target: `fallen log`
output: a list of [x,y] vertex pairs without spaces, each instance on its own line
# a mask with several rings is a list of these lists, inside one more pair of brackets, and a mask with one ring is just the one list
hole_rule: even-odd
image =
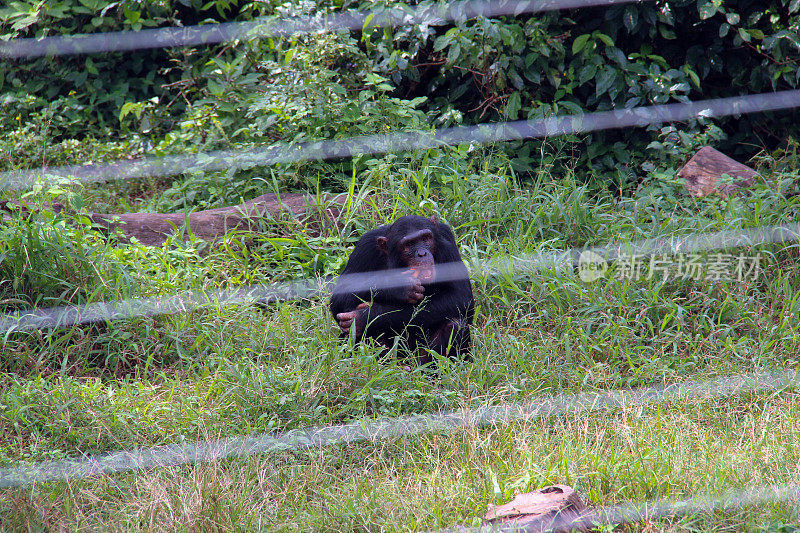
[[[318,202],[315,197],[297,193],[276,194],[268,193],[238,205],[188,213],[148,213],[144,212],[115,214],[91,213],[87,215],[95,225],[108,232],[117,232],[125,242],[134,238],[144,245],[161,246],[168,237],[178,232],[182,235],[186,234],[187,225],[190,232],[200,239],[211,241],[217,240],[232,230],[252,230],[265,222],[279,218],[282,214],[290,213],[304,221],[311,219],[314,212],[324,212],[326,218],[335,223],[347,198],[346,194],[325,196]],[[316,227],[312,224],[312,235]]]

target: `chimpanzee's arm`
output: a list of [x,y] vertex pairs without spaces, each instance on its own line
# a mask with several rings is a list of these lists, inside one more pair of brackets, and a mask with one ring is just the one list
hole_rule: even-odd
[[356,332],[365,330],[365,335],[369,337],[377,337],[383,335],[393,336],[401,333],[410,321],[414,312],[413,306],[409,305],[396,306],[374,302],[360,311],[360,314],[356,320]]
[[420,303],[410,320],[410,324],[434,329],[439,324],[451,319],[462,319],[471,324],[474,313],[474,299],[470,283],[468,279],[438,284],[428,297]]
[[331,296],[330,309],[335,317],[338,313],[353,311],[360,303],[371,300],[370,286],[375,284],[379,272],[386,269],[386,263],[385,258],[377,244],[377,237],[385,234],[385,227],[379,227],[364,234],[356,244],[341,275],[337,280]]
[[438,328],[442,323],[455,319],[471,323],[474,315],[474,301],[471,287],[468,280],[459,280],[454,282],[438,284],[438,290],[417,306],[407,305],[389,305],[375,302],[359,311],[359,316],[355,319],[356,325],[356,331],[361,332],[365,327],[367,336],[376,336],[380,334],[398,334],[409,324],[422,327],[427,330]]
[[421,282],[413,277],[411,270],[394,269],[390,270],[369,271],[354,273],[349,273],[345,270],[338,280],[331,297],[331,310],[335,313],[354,309],[357,304],[365,301],[369,301],[396,306],[407,304],[415,304],[423,299],[425,290]]

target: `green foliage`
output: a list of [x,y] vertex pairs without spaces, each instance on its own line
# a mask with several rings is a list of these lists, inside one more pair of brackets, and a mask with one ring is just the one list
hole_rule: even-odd
[[[87,132],[109,134],[114,125],[115,109],[131,98],[138,98],[156,91],[167,81],[154,66],[166,66],[170,52],[158,51],[142,51],[130,54],[123,59],[121,54],[111,54],[11,60],[5,60],[0,68],[0,91],[5,97],[24,101],[33,94],[38,98],[33,104],[20,109],[23,120],[34,120],[30,113],[60,98],[68,98],[69,102],[54,125],[56,136],[63,135],[82,137]],[[72,1],[56,2],[14,2],[0,11],[0,39],[62,35],[150,27],[177,22],[166,3],[130,2],[113,4],[105,1]],[[6,118],[4,126],[10,124]]]
[[84,302],[101,279],[93,264],[105,262],[104,252],[107,245],[80,224],[74,225],[64,217],[44,213],[26,215],[18,214],[10,221],[0,226],[0,305],[5,311],[22,306],[52,306]]
[[[501,146],[464,145],[336,161],[232,169],[110,185],[83,186],[65,181],[5,194],[23,202],[29,211],[4,202],[0,227],[0,312],[197,292],[212,296],[210,305],[171,315],[8,333],[0,345],[0,465],[110,451],[494,404],[507,400],[536,402],[548,395],[660,384],[797,365],[800,346],[800,272],[797,245],[767,245],[735,252],[761,255],[763,268],[753,280],[579,278],[573,270],[541,267],[537,260],[563,248],[633,242],[655,237],[676,240],[696,231],[722,231],[798,222],[800,212],[796,124],[784,113],[506,143]],[[32,166],[257,147],[394,131],[423,131],[460,124],[545,117],[797,87],[799,2],[663,1],[496,19],[461,20],[444,27],[420,26],[257,40],[219,46],[8,61],[0,65],[0,171]],[[291,529],[384,530],[441,529],[470,520],[477,526],[488,502],[501,503],[518,493],[556,482],[573,484],[594,502],[667,498],[755,483],[792,483],[798,462],[797,397],[786,389],[597,412],[566,413],[491,427],[246,458],[12,489],[0,494],[0,529],[153,529]],[[378,346],[340,342],[323,298],[277,304],[216,306],[215,290],[339,273],[352,244],[366,229],[408,213],[434,215],[453,226],[479,302],[471,361],[440,361],[436,377],[403,361],[377,360]],[[257,232],[232,232],[219,242],[204,243],[191,234],[173,236],[159,249],[98,234],[80,211],[176,210],[212,207],[291,188],[349,190],[351,202],[333,225],[325,214],[308,226],[288,215],[264,222]],[[15,1],[0,8],[0,39],[249,19],[262,14],[295,15],[342,6],[310,2],[273,6],[262,2]],[[730,147],[768,146],[752,162],[773,185],[757,184],[746,197],[688,199],[675,178],[676,165],[703,144]],[[772,505],[654,523],[652,528],[789,530],[797,521],[793,510]],[[46,212],[55,199],[78,214]]]
[[[428,130],[425,114],[417,109],[426,101],[425,97],[409,101],[392,97],[388,94],[393,88],[386,79],[371,72],[354,39],[344,33],[277,42],[270,39],[248,44],[244,51],[232,58],[216,58],[209,62],[199,76],[205,86],[200,92],[196,107],[176,131],[169,133],[156,149],[166,153],[192,148],[207,150],[223,147],[244,147],[279,142],[300,142],[394,131]],[[194,175],[168,189],[160,201],[170,209],[184,205],[214,205],[232,198],[249,198],[262,193],[266,182],[278,184],[283,187],[299,185],[306,189],[318,182],[326,188],[338,188],[350,179],[353,168],[349,160],[337,163],[313,162],[274,166],[268,179],[264,179],[262,170],[231,171],[214,176]],[[253,62],[249,57],[260,57],[261,61]]]
[[[797,59],[800,46],[800,7],[795,3],[776,2],[758,3],[741,0],[725,2],[687,1],[652,2],[496,19],[459,20],[450,27],[407,26],[366,34],[362,39],[375,64],[391,77],[401,95],[428,95],[431,111],[449,123],[454,115],[458,121],[479,122],[494,119],[539,118],[553,115],[606,110],[796,88],[800,77],[800,64]],[[644,149],[658,135],[658,127],[620,132],[597,132],[566,140],[579,146],[576,167],[588,169],[595,178],[625,188],[638,182]],[[787,142],[785,138],[767,134],[775,126],[763,127],[765,117],[759,115],[718,120],[728,140],[720,145],[744,150],[740,143],[774,146]],[[685,135],[695,135],[708,126],[707,120],[680,126]],[[796,121],[785,111],[780,122],[782,131],[796,132]],[[524,154],[514,162],[517,169],[529,172],[537,166]],[[541,142],[527,140],[527,153],[541,152]],[[765,133],[756,138],[753,131]]]
[[[409,25],[388,29],[365,29],[358,40],[350,33],[265,38],[227,46],[139,51],[123,54],[99,54],[9,61],[0,75],[0,101],[12,111],[4,114],[0,124],[15,139],[47,126],[46,135],[57,141],[86,138],[100,144],[120,135],[135,154],[144,149],[159,154],[341,137],[399,129],[412,130],[499,120],[529,119],[794,88],[800,75],[797,53],[800,42],[800,9],[796,3],[773,2],[672,0],[490,19],[460,19],[448,26]],[[245,21],[259,15],[294,16],[329,10],[328,3],[287,4],[276,8],[257,2],[127,2],[123,4],[72,0],[48,4],[17,1],[0,11],[0,39],[50,34],[138,29],[200,22]],[[634,189],[655,162],[665,169],[677,164],[675,151],[656,152],[665,134],[657,126],[566,136],[558,140],[507,142],[513,168],[524,177],[532,177],[543,158],[559,173],[578,167],[595,188]],[[711,120],[703,119],[674,126],[676,134],[699,139],[714,127],[713,141],[732,155],[753,155],[756,147],[775,149],[787,141],[774,131],[796,132],[792,113],[784,112],[776,116],[754,115]],[[205,175],[193,176],[171,190],[159,208],[215,205],[237,197],[250,198],[263,189],[263,172],[237,171],[222,176],[229,186],[204,190]],[[277,167],[268,179],[285,186],[337,185],[351,178],[350,162],[301,164]],[[79,150],[96,159],[115,157],[114,149]],[[379,8],[383,2],[361,2],[359,8]],[[22,156],[13,166],[27,166]]]
[[[143,153],[145,149],[145,141],[139,136],[133,135],[123,140],[108,140],[108,131],[95,129],[86,131],[83,119],[89,110],[77,104],[73,92],[69,95],[55,98],[50,103],[31,95],[21,99],[8,95],[0,96],[0,117],[5,117],[7,122],[13,123],[14,127],[0,128],[4,133],[0,138],[0,171],[31,167],[82,163],[87,161],[126,158]],[[77,135],[80,139],[62,134],[68,131]]]
[[[13,115],[0,115],[0,128],[11,128],[37,119],[35,115],[55,101],[62,100],[66,103],[50,125],[53,138],[69,137],[81,139],[88,135],[107,140],[127,131],[120,123],[130,105],[156,101],[161,105],[159,112],[144,116],[152,124],[137,130],[148,132],[157,127],[160,137],[176,126],[177,120],[188,108],[186,94],[191,92],[193,67],[204,64],[216,52],[204,47],[200,53],[194,48],[156,48],[121,53],[110,53],[4,60],[0,65],[0,101],[14,101],[18,106]],[[168,26],[185,26],[236,19],[249,20],[271,9],[270,5],[254,2],[238,3],[227,0],[180,0],[111,2],[106,0],[68,0],[41,2],[18,0],[0,9],[0,40],[119,31],[135,31]],[[141,120],[141,110],[137,110],[136,117]]]

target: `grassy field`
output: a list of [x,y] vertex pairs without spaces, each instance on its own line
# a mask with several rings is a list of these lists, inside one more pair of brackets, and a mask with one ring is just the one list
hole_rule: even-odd
[[[340,343],[323,298],[264,306],[208,307],[180,314],[5,335],[0,353],[0,467],[141,447],[220,438],[539,399],[558,394],[612,390],[707,379],[757,371],[796,369],[800,350],[800,281],[796,243],[726,249],[692,258],[707,267],[726,259],[759,267],[713,280],[698,276],[626,276],[619,265],[595,282],[584,282],[573,268],[488,272],[479,267],[513,256],[579,247],[796,222],[800,208],[796,197],[762,185],[747,197],[694,199],[684,196],[672,173],[654,177],[632,197],[590,193],[570,176],[555,176],[542,168],[537,182],[518,183],[502,163],[375,172],[366,186],[353,188],[354,208],[338,229],[329,223],[321,236],[311,236],[296,220],[277,222],[257,235],[238,234],[213,247],[193,239],[169,242],[161,249],[121,244],[96,234],[89,225],[46,216],[17,219],[2,227],[3,278],[14,281],[17,297],[0,301],[7,311],[33,305],[166,295],[185,290],[206,290],[338,272],[357,236],[376,223],[409,213],[436,215],[453,226],[463,255],[471,266],[478,305],[471,361],[440,361],[436,373],[399,361],[376,361],[377,347]],[[488,505],[506,502],[518,493],[555,483],[571,484],[590,505],[689,497],[702,491],[714,494],[761,485],[795,483],[800,479],[800,396],[792,387],[713,399],[691,398],[609,410],[571,412],[495,426],[413,436],[0,489],[0,530],[240,531],[264,530],[419,530],[479,525]],[[800,529],[800,515],[793,504],[777,503],[635,523],[626,528],[647,531],[790,531]],[[112,204],[128,190],[91,187],[78,192],[88,208]],[[766,166],[775,181],[797,181],[796,165]],[[677,265],[684,255],[659,258]]]

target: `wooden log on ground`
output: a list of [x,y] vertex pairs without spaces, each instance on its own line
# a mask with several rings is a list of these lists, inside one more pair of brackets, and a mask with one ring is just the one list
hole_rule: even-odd
[[346,199],[346,194],[324,197],[320,206],[314,197],[296,193],[277,194],[269,193],[238,205],[188,213],[137,213],[109,214],[93,213],[87,215],[94,224],[111,232],[118,231],[124,240],[135,238],[144,245],[162,246],[168,236],[172,235],[177,231],[183,232],[187,224],[192,234],[204,240],[213,241],[220,238],[232,230],[252,230],[266,220],[279,218],[281,214],[289,212],[303,219],[308,219],[314,209],[324,209],[326,217],[335,222]]
[[[693,196],[703,197],[715,192],[722,196],[729,196],[740,193],[744,189],[753,185],[756,181],[757,172],[751,168],[738,162],[709,146],[704,146],[678,171],[678,177],[684,180],[684,186]],[[732,182],[720,181],[724,173],[732,178]]]

